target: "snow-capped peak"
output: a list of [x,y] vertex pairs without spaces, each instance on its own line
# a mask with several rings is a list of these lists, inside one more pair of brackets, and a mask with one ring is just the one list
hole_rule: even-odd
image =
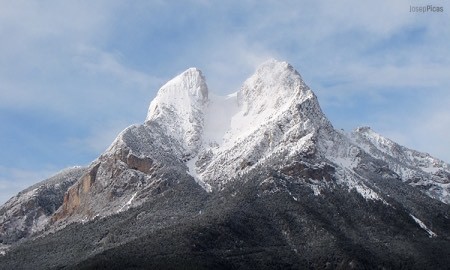
[[201,71],[196,68],[190,68],[185,71],[161,87],[155,98],[151,103],[149,107],[146,123],[152,122],[158,124],[164,131],[167,134],[180,143],[180,145],[183,149],[184,155],[189,156],[196,152],[200,144],[200,139],[203,127],[203,111],[206,105],[208,98],[208,88]]
[[195,109],[199,109],[198,107],[205,103],[208,98],[208,88],[201,71],[196,68],[190,68],[185,71],[168,82],[160,88],[155,99],[151,102],[146,120],[147,121],[157,118],[162,113],[164,109],[174,109],[181,114],[186,114],[190,112],[192,107]]
[[[228,139],[237,138],[250,133],[264,125],[278,118],[287,112],[294,113],[296,105],[300,104],[308,100],[315,100],[314,94],[303,81],[299,73],[288,63],[271,59],[263,63],[251,77],[245,81],[237,95],[238,110],[231,120],[231,126],[230,131],[227,135]],[[311,103],[318,103],[314,101]]]
[[245,114],[253,112],[257,114],[264,110],[277,109],[284,104],[292,102],[302,95],[312,95],[312,93],[303,81],[300,75],[291,65],[286,62],[277,61],[272,59],[262,64],[253,75],[245,81],[241,89],[238,93],[238,102],[243,108]]
[[290,153],[307,152],[311,150],[311,139],[321,126],[331,126],[321,111],[315,95],[303,81],[299,73],[289,63],[273,60],[269,60],[261,65],[253,75],[245,81],[238,93],[223,97],[211,95],[204,112],[205,118],[202,135],[202,144],[197,156],[193,155],[191,160],[187,164],[192,175],[202,182],[219,188],[229,179],[246,168],[250,168],[259,162],[263,162],[264,158],[285,150]]

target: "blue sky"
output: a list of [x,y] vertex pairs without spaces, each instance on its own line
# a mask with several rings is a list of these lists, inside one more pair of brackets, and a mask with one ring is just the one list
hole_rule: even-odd
[[[131,124],[143,122],[149,105],[159,87],[172,77],[192,66],[200,68],[206,76],[210,91],[221,94],[234,92],[259,64],[271,57],[288,61],[301,73],[305,81],[316,93],[323,109],[336,128],[348,130],[366,124],[378,132],[406,146],[423,151],[450,162],[450,26],[450,1],[360,1],[354,0],[332,1],[206,1],[117,1],[113,0],[81,1],[0,1],[0,125],[0,204],[20,190],[68,166],[88,164],[106,149],[120,131]],[[410,13],[410,7],[425,4],[445,7],[442,13]]]

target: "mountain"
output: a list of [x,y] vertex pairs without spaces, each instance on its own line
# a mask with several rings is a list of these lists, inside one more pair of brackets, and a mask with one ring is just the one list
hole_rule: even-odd
[[[80,168],[76,180],[63,188],[64,194],[43,219],[36,231],[30,226],[26,235],[3,242],[8,248],[0,258],[0,268],[87,269],[153,269],[235,269],[303,269],[307,268],[342,269],[446,269],[450,263],[450,212],[449,201],[450,169],[448,164],[427,154],[403,147],[364,126],[348,133],[335,129],[321,110],[316,96],[290,64],[270,59],[244,82],[240,90],[227,96],[218,96],[210,93],[202,72],[195,68],[190,68],[165,84],[151,103],[144,123],[131,126],[122,131],[107,150],[87,168]],[[22,220],[40,206],[33,205],[25,211],[17,212],[8,219]],[[1,208],[4,213],[13,208],[9,202]],[[27,196],[18,194],[23,205],[27,203]],[[73,178],[63,176],[58,182]],[[15,233],[10,225],[8,235]]]

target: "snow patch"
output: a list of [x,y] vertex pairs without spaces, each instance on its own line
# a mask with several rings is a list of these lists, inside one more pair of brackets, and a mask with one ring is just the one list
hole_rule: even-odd
[[432,231],[419,219],[413,215],[411,214],[409,214],[420,227],[428,233],[430,238],[435,237],[437,237],[437,234],[436,234]]
[[120,213],[119,212],[123,211],[124,208],[127,207],[127,209],[130,207],[132,203],[138,192],[135,192],[129,200],[116,212]]
[[195,157],[186,162],[186,167],[187,165],[188,169],[187,173],[193,177],[197,184],[198,183],[205,191],[209,192],[212,192],[212,188],[209,184],[202,180],[201,175],[198,174],[197,171],[195,163],[197,162],[198,158],[198,156],[195,156]]
[[310,185],[311,190],[312,189],[315,196],[319,196],[321,193],[321,191],[318,185]]
[[2,256],[6,255],[7,252],[10,247],[9,245],[0,244],[0,256]]
[[288,193],[293,199],[293,200],[297,202],[298,200],[298,198],[292,194],[292,192],[286,187],[285,187]]
[[337,172],[338,178],[341,184],[347,185],[349,191],[354,190],[360,194],[364,198],[367,200],[378,200],[382,202],[387,205],[390,205],[386,201],[379,196],[379,194],[365,184],[361,178],[352,170],[344,168],[340,168]]
[[426,172],[429,173],[433,174],[438,172],[438,171],[442,169],[438,167],[434,167],[434,165],[430,165],[426,167],[422,167],[421,169]]
[[360,183],[352,187],[361,195],[366,199],[375,200],[380,200],[380,198],[378,194],[371,189]]
[[48,222],[50,219],[50,218],[44,215],[42,215],[36,220],[34,220],[33,225],[31,232],[34,233],[39,231],[44,230],[46,224],[48,224]]
[[355,168],[358,164],[360,159],[358,158],[354,158],[341,156],[333,159],[334,162],[342,167],[346,168],[351,169]]

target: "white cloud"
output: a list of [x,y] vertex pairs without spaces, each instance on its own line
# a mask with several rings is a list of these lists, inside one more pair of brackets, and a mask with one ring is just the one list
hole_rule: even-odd
[[55,1],[29,1],[19,0],[17,1],[3,1],[0,13],[0,32],[9,37],[6,41],[18,41],[13,39],[15,38],[32,43],[42,41],[43,38],[59,38],[75,40],[79,40],[94,39],[99,29],[104,29],[109,22],[111,14],[119,6],[112,1],[98,1],[94,2],[90,1],[63,2]]
[[148,74],[142,72],[128,67],[119,62],[122,56],[99,50],[98,49],[80,45],[77,51],[77,55],[74,58],[77,64],[95,74],[98,73],[103,73],[116,78],[123,83],[137,88],[137,90],[147,89],[161,82],[161,80]]
[[67,78],[74,68],[70,62],[74,44],[94,42],[99,38],[99,34],[106,32],[108,21],[114,5],[102,6],[97,2],[93,4],[81,1],[67,3],[50,1],[19,1],[4,1],[0,10],[0,34],[3,38],[0,44],[0,106],[14,106],[28,108],[39,105],[50,109],[59,103],[58,97],[64,99],[64,95],[71,92],[63,90],[71,80]]

